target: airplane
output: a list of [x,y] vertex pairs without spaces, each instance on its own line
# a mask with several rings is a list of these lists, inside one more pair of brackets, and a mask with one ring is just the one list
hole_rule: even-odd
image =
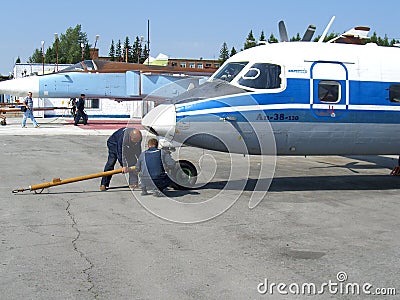
[[[0,94],[6,94],[23,97],[30,91],[34,98],[77,98],[83,93],[89,98],[107,98],[119,101],[134,100],[140,100],[161,86],[174,82],[178,82],[187,84],[182,89],[187,89],[189,84],[196,85],[202,77],[207,78],[212,74],[212,69],[199,69],[151,65],[131,63],[96,60],[85,60],[54,73],[30,76],[0,82]],[[182,78],[193,79],[184,81]]]
[[[396,47],[384,47],[371,43],[365,43],[370,28],[362,26],[356,27],[327,42],[323,42],[333,17],[318,42],[310,42],[316,26],[310,26],[301,41],[288,42],[285,24],[280,23],[279,28],[282,43],[264,43],[233,55],[202,85],[181,94],[170,102],[159,105],[147,113],[142,120],[142,125],[150,132],[169,141],[200,148],[224,152],[257,155],[400,155],[400,149],[400,57],[400,49]],[[198,173],[193,166],[187,166],[189,173]],[[400,175],[400,167],[397,168],[396,175]]]

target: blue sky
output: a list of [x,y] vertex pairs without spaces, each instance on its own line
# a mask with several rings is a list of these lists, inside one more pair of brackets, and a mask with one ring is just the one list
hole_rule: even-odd
[[223,1],[213,0],[194,1],[182,0],[158,1],[130,0],[108,1],[52,1],[48,0],[36,1],[2,1],[0,13],[2,28],[0,32],[0,74],[7,74],[12,71],[15,60],[19,56],[22,62],[26,62],[36,48],[41,48],[40,41],[45,40],[45,49],[54,42],[54,33],[64,33],[70,27],[74,27],[78,24],[82,25],[82,31],[86,32],[90,43],[94,44],[95,35],[101,35],[97,45],[101,56],[108,55],[111,39],[123,41],[127,35],[131,41],[137,36],[147,36],[147,20],[150,19],[150,43],[151,55],[155,56],[161,52],[173,58],[192,58],[217,59],[223,42],[227,43],[229,49],[235,47],[238,51],[242,46],[249,32],[253,30],[254,36],[258,39],[263,29],[267,37],[272,33],[278,37],[278,22],[284,19],[290,37],[298,34],[302,35],[309,24],[315,24],[317,28],[316,35],[321,34],[332,16],[337,16],[330,31],[343,32],[357,25],[371,26],[371,33],[376,31],[379,36],[386,35],[390,38],[400,39],[400,2],[394,0],[373,2],[341,0],[332,1],[306,0],[269,1],[265,0],[247,1]]

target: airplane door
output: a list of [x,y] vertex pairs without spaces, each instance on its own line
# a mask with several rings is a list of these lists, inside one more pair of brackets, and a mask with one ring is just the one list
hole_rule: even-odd
[[310,77],[310,101],[312,112],[317,119],[323,118],[327,119],[338,118],[342,116],[347,112],[349,95],[349,90],[348,71],[345,65],[340,62],[328,62],[318,61],[311,64]]

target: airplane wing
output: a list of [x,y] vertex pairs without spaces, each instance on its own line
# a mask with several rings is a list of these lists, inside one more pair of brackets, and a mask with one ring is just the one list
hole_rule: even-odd
[[337,43],[356,44],[364,44],[365,40],[369,38],[368,35],[370,28],[365,26],[359,26],[353,28],[337,37],[332,39],[327,42],[330,43]]

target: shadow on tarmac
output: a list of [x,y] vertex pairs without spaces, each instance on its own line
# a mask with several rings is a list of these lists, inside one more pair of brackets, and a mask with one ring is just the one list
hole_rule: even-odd
[[[59,195],[78,194],[76,195],[83,194],[104,194],[126,192],[131,192],[131,189],[127,186],[118,186],[110,187],[105,191],[96,190],[62,191],[52,191],[58,186],[45,189],[41,192],[33,192],[35,191],[24,193],[15,193],[15,195],[25,196],[32,195],[41,195],[39,194],[48,195]],[[165,192],[166,197],[182,197],[186,195],[200,195],[200,193],[192,190],[174,190],[170,189]],[[136,189],[135,192],[140,193],[140,189]],[[151,191],[149,191],[149,195],[151,195]]]
[[[352,175],[344,175],[340,176],[318,176],[296,177],[282,177],[274,178],[268,191],[275,192],[302,191],[345,190],[383,190],[400,189],[400,177],[387,175],[360,175],[356,176]],[[201,187],[197,188],[197,190],[213,189],[223,189],[228,182],[224,180],[211,182]],[[269,181],[269,179],[257,179],[251,178],[247,180],[244,191],[254,191],[258,181]],[[261,182],[264,186],[269,182]]]

